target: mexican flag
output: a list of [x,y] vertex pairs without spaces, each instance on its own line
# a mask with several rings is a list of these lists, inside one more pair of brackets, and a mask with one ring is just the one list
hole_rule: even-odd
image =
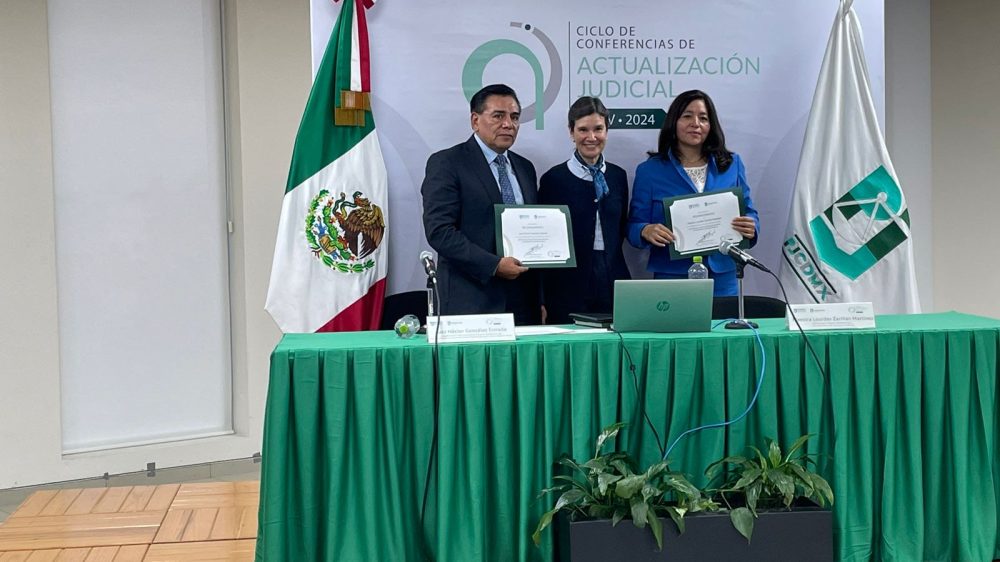
[[378,329],[386,283],[388,221],[386,171],[371,112],[369,46],[365,10],[374,4],[374,0],[345,0],[319,68],[297,134],[281,213],[265,307],[284,333]]
[[820,72],[805,135],[783,251],[780,276],[791,303],[872,302],[876,313],[919,313],[911,237],[910,216],[879,125],[872,96],[859,24],[850,0],[841,0]]

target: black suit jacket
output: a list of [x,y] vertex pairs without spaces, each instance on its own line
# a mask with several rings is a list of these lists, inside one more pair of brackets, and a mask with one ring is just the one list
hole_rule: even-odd
[[626,238],[629,194],[627,175],[623,168],[608,162],[605,174],[610,193],[598,203],[594,201],[594,182],[580,179],[573,174],[565,162],[552,168],[540,177],[539,203],[565,205],[569,208],[572,221],[572,233],[577,264],[575,268],[552,268],[543,273],[544,296],[550,325],[570,323],[569,312],[613,312],[609,310],[591,310],[585,304],[586,296],[596,291],[602,294],[613,295],[613,284],[603,287],[591,287],[587,285],[592,265],[596,220],[599,213],[610,280],[631,279],[621,246]]
[[[423,200],[423,221],[427,240],[438,255],[438,285],[441,297],[440,315],[509,312],[514,312],[517,324],[538,323],[539,309],[539,287],[536,273],[530,271],[513,280],[505,280],[494,276],[500,259],[495,240],[494,204],[503,204],[499,187],[476,139],[471,136],[468,141],[430,155],[421,189]],[[537,200],[537,179],[535,170],[530,161],[508,150],[508,157],[521,189],[525,204],[535,204]]]

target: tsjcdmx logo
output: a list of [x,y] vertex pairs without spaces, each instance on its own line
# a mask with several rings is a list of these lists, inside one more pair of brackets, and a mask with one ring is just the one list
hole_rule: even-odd
[[820,259],[845,276],[853,280],[857,279],[907,239],[909,234],[909,220],[908,211],[904,206],[902,191],[884,167],[880,166],[821,213],[810,221],[809,225]]
[[522,108],[520,123],[534,121],[536,130],[544,130],[544,113],[554,103],[561,88],[563,74],[561,60],[554,44],[543,32],[529,24],[518,22],[510,22],[510,27],[522,29],[532,34],[541,44],[549,60],[548,82],[539,59],[532,49],[517,41],[509,39],[494,39],[484,43],[471,52],[465,63],[462,74],[462,87],[467,101],[485,85],[483,79],[487,65],[496,58],[503,55],[511,55],[522,58],[529,66],[532,72],[534,101]]
[[794,234],[783,243],[784,257],[804,286],[817,302],[825,302],[838,292],[818,262],[822,262],[852,282],[858,279],[909,238],[909,213],[899,186],[884,167],[880,166],[809,222],[808,227],[815,249],[815,257],[798,234]]

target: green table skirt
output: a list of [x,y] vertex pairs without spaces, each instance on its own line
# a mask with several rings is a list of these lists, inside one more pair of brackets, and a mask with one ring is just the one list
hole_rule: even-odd
[[771,437],[786,445],[803,433],[817,434],[808,444],[835,492],[835,555],[838,560],[990,560],[998,556],[998,502],[1000,471],[997,460],[1000,320],[950,313],[879,317],[877,330],[808,333],[826,373],[825,379],[797,333],[787,331],[780,320],[761,321],[762,358],[752,333],[716,330],[709,334],[627,335],[601,334],[522,337],[514,343],[440,345],[440,414],[438,454],[423,528],[419,515],[433,432],[433,348],[422,338],[403,341],[390,332],[286,335],[272,354],[265,422],[257,559],[270,561],[369,560],[549,560],[554,555],[551,532],[537,548],[529,537],[546,505],[536,494],[550,483],[555,461],[563,454],[589,459],[599,428],[619,420],[630,423],[618,444],[649,464],[660,457],[656,440],[642,418],[642,405],[664,440],[669,442],[689,428],[737,416],[748,405],[763,362],[766,376],[757,402],[745,420],[721,430],[707,430],[683,439],[671,454],[671,466],[703,484],[706,463]]

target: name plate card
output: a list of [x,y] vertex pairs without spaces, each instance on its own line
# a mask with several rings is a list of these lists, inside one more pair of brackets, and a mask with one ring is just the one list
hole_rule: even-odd
[[[855,303],[796,304],[789,305],[803,330],[860,329],[875,328],[875,317],[872,302]],[[789,330],[796,330],[797,326],[790,312],[785,312]]]
[[514,319],[512,313],[499,313],[498,314],[448,315],[440,317],[432,316],[427,317],[427,335],[429,343],[487,342],[496,341],[515,341]]

